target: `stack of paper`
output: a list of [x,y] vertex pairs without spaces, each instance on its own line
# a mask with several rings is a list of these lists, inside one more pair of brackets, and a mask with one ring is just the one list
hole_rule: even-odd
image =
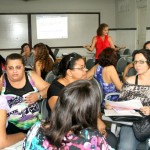
[[143,106],[140,100],[135,100],[121,101],[117,102],[106,100],[106,104],[107,103],[113,107],[113,109],[111,110],[104,109],[106,110],[104,110],[105,114],[105,116],[143,116],[138,112],[134,110],[139,110],[142,106],[143,108]]

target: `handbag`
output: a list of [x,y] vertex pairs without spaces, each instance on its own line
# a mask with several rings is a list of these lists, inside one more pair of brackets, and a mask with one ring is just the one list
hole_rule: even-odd
[[138,116],[110,116],[110,117],[113,121],[117,121],[130,122],[138,121],[142,118]]
[[133,123],[133,130],[136,137],[139,141],[144,141],[148,138],[150,137],[150,116],[145,116],[139,121],[137,121]]

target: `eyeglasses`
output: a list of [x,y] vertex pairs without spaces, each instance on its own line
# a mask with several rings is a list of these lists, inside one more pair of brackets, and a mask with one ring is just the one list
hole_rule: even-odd
[[142,64],[147,63],[147,61],[140,60],[138,61],[133,61],[133,64],[138,64],[136,63]]
[[71,68],[73,69],[77,69],[81,71],[87,71],[88,70],[85,66],[81,68]]

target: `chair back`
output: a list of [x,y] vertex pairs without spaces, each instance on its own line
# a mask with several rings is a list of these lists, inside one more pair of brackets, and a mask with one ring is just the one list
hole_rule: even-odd
[[51,84],[52,82],[56,77],[56,75],[52,72],[54,71],[49,71],[51,72],[48,72],[45,78],[45,81]]
[[136,71],[134,67],[132,68],[130,68],[127,74],[128,78],[130,76],[136,75],[137,72]]
[[95,59],[91,58],[87,60],[86,63],[86,67],[89,71],[95,64]]
[[42,103],[41,104],[41,112],[42,120],[46,120],[48,117],[48,112],[46,104],[47,106],[47,99],[43,99]]
[[101,104],[104,98],[104,95],[102,85],[98,82],[96,78],[93,77],[91,80],[97,87],[97,88],[99,91],[100,96],[99,94],[100,97],[100,104]]
[[127,64],[127,61],[125,57],[121,57],[117,62],[116,67],[117,72],[120,74],[122,74]]
[[53,53],[56,59],[57,53],[58,55],[59,50],[60,49],[56,48]]
[[125,49],[123,53],[123,55],[130,55],[130,50],[129,49]]

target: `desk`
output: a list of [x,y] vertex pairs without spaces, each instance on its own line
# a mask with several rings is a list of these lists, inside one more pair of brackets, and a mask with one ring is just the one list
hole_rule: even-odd
[[115,134],[117,138],[119,136],[120,128],[121,127],[116,125],[120,124],[128,125],[132,126],[133,124],[133,122],[129,122],[117,121],[113,121],[110,117],[106,117],[103,113],[102,118],[102,120],[106,121],[111,122],[111,132]]
[[[62,57],[57,57],[55,61],[56,62],[60,62],[62,59]],[[86,63],[86,57],[83,57],[83,58]]]

